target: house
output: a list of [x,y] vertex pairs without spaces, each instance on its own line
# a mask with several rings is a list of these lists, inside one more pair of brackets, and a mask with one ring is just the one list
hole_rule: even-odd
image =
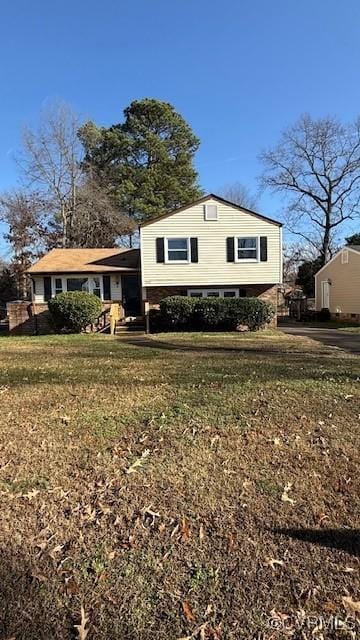
[[282,281],[282,224],[276,221],[214,195],[210,194],[193,203],[140,224],[140,249],[53,249],[28,270],[33,283],[33,301],[23,312],[9,306],[9,316],[22,313],[24,317],[21,321],[10,321],[10,326],[24,325],[24,319],[31,314],[35,319],[42,315],[45,321],[48,299],[63,291],[86,290],[99,296],[106,312],[112,302],[121,303],[123,320],[145,315],[149,309],[158,307],[162,298],[172,295],[227,297],[256,296],[276,304],[278,286]]
[[360,323],[360,297],[359,293],[360,277],[360,246],[354,245],[350,245],[343,248],[333,256],[334,257],[315,274],[315,307],[318,312],[324,308],[329,309],[331,315],[334,319],[347,320]]
[[277,287],[282,281],[282,227],[281,223],[227,201],[217,196],[210,194],[185,207],[145,222],[140,227],[140,242],[141,264],[142,299],[148,301],[150,307],[156,306],[164,296],[177,295],[224,297],[254,296],[277,303]]

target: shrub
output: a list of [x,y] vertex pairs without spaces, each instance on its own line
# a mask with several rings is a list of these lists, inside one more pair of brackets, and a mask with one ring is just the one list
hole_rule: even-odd
[[160,301],[160,311],[164,324],[168,329],[187,330],[192,323],[192,318],[194,309],[194,305],[197,300],[198,299],[184,296],[170,296]]
[[97,296],[86,292],[75,291],[73,292],[65,292],[57,295],[48,302],[48,305],[54,327],[56,331],[61,332],[79,333],[83,330],[90,324],[94,323],[101,313],[102,309],[102,304],[100,300]]
[[160,304],[160,316],[164,327],[168,330],[206,330],[211,331],[230,330],[236,330],[239,325],[246,325],[253,331],[265,326],[275,316],[275,309],[273,305],[257,298],[194,298],[182,296],[171,296],[162,300]]
[[327,308],[322,308],[318,313],[318,320],[321,322],[327,322],[331,320],[331,314],[329,309]]

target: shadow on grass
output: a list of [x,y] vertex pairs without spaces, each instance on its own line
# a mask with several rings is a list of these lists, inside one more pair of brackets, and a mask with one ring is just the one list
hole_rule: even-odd
[[124,344],[142,348],[148,348],[156,350],[194,352],[231,353],[252,353],[261,355],[265,355],[269,354],[273,355],[296,356],[307,356],[316,357],[317,355],[322,356],[334,357],[329,349],[321,349],[317,351],[311,350],[305,350],[302,348],[285,351],[281,348],[281,344],[276,348],[270,345],[262,343],[261,347],[256,347],[252,344],[248,344],[246,340],[231,346],[226,346],[214,344],[207,344],[203,345],[195,344],[186,344],[167,342],[160,340],[159,341],[144,337],[138,338],[125,337],[121,339]]
[[30,564],[30,558],[20,550],[7,546],[0,549],[0,638],[13,638],[17,640],[47,640],[51,638],[73,638],[72,620],[66,614],[65,609],[59,610],[56,601],[56,594],[45,577],[41,575],[41,570]]
[[150,386],[158,382],[160,374],[163,381],[180,385],[196,384],[205,379],[211,382],[216,381],[224,386],[233,384],[248,383],[250,378],[256,383],[264,383],[278,381],[321,383],[330,380],[336,383],[358,379],[360,375],[360,360],[339,358],[330,352],[284,352],[267,348],[239,348],[162,343],[149,341],[149,343],[137,342],[125,350],[115,348],[109,358],[109,353],[98,349],[60,353],[56,359],[56,349],[53,353],[53,360],[57,362],[57,367],[49,366],[48,354],[28,354],[24,359],[24,354],[18,353],[24,361],[24,366],[8,366],[0,376],[0,385],[21,386],[59,384],[69,385],[76,384],[95,384],[116,388],[120,391],[129,388]]
[[273,533],[284,535],[297,540],[344,551],[351,555],[358,557],[360,556],[360,529],[312,529],[280,528],[278,529],[272,529]]

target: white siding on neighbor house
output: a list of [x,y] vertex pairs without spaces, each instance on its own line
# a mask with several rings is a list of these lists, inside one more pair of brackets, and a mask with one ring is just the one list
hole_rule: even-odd
[[[322,309],[322,282],[330,281],[329,288],[329,309],[331,313],[356,314],[360,314],[360,253],[353,250],[344,248],[319,272],[315,275],[315,298],[316,310]],[[346,250],[348,262],[342,261],[342,255]]]
[[[58,273],[52,276],[52,295],[55,296],[55,278],[62,278],[63,282],[63,290],[66,291],[66,286],[65,282],[66,278],[99,277],[102,284],[102,278],[104,274],[69,273],[65,274]],[[118,274],[111,274],[111,293],[112,301],[122,301],[121,273]],[[34,302],[40,304],[45,302],[44,297],[44,276],[36,275],[31,276],[35,283],[35,289]]]
[[[197,204],[177,213],[163,218],[141,228],[140,239],[142,274],[142,287],[150,286],[193,285],[270,284],[282,283],[282,248],[281,227],[216,200],[209,199],[204,203]],[[198,263],[173,264],[169,263],[156,263],[156,241],[157,237],[198,237]],[[227,262],[226,238],[237,236],[267,236],[268,261],[263,262]],[[204,204],[213,204],[218,206],[218,220],[205,220]]]

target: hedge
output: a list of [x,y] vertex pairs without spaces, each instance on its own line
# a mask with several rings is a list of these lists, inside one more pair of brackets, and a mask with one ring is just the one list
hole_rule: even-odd
[[52,323],[55,330],[59,332],[78,333],[82,331],[89,325],[96,321],[102,311],[102,304],[99,298],[93,294],[77,291],[72,292],[64,292],[57,295],[48,302],[48,306],[51,316]]
[[263,327],[271,321],[275,314],[275,309],[273,305],[257,298],[215,298],[209,297],[201,298],[181,296],[170,296],[160,301],[160,312],[153,315],[151,330],[169,330],[182,331],[197,330],[230,331],[235,330],[241,325],[247,326],[249,330],[254,331]]

